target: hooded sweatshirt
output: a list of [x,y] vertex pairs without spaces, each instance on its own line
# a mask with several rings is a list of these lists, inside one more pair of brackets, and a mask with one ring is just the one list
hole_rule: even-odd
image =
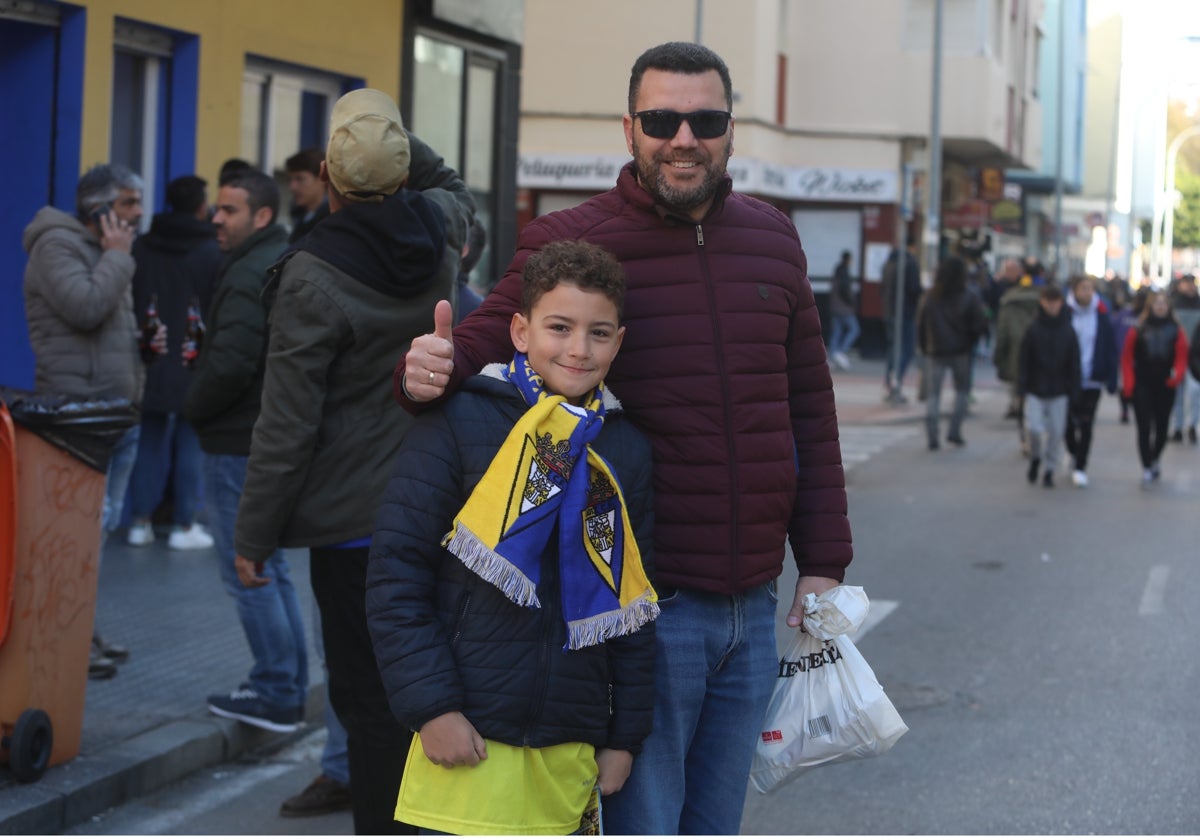
[[24,278],[24,298],[31,345],[35,354],[35,390],[43,394],[141,401],[145,372],[138,351],[138,331],[130,289],[136,263],[130,254],[117,249],[103,250],[95,233],[75,217],[51,206],[40,209],[23,233],[23,245],[29,256]]
[[267,294],[272,295],[269,345],[261,412],[255,428],[234,539],[239,553],[254,561],[266,559],[277,546],[306,547],[335,545],[369,535],[400,443],[412,419],[390,396],[391,372],[415,336],[428,332],[437,300],[453,298],[458,263],[447,245],[442,211],[418,193],[402,190],[379,204],[350,204],[326,218],[273,268]]

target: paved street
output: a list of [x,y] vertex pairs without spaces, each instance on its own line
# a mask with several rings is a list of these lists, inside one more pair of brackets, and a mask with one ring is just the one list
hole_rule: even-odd
[[[974,412],[963,430],[968,446],[927,453],[916,404],[900,410],[881,406],[877,364],[836,375],[856,556],[847,582],[864,586],[873,603],[872,624],[858,644],[911,729],[886,757],[812,769],[771,796],[748,792],[743,834],[1193,834],[1200,831],[1200,769],[1192,750],[1200,735],[1194,704],[1200,680],[1194,657],[1200,574],[1193,561],[1195,486],[1200,473],[1200,448],[1169,444],[1160,487],[1139,490],[1134,428],[1118,424],[1116,399],[1103,398],[1088,489],[1073,488],[1065,471],[1053,491],[1026,484],[1013,421],[1003,420],[1004,394],[981,364]],[[250,744],[232,761],[211,766],[77,825],[72,834],[337,834],[350,832],[348,814],[301,821],[277,818],[278,803],[313,778],[322,737],[319,729],[285,743]],[[202,718],[202,693],[221,688],[245,668],[244,641],[212,618],[223,607],[234,625],[233,614],[211,573],[204,552],[111,564],[144,579],[146,604],[161,634],[183,625],[210,640],[185,693],[168,699],[151,674],[139,678],[138,691],[163,692],[164,717],[185,706],[191,719]],[[88,723],[116,727],[117,708],[96,712],[96,700],[121,686],[118,680],[90,684]],[[112,608],[100,614],[120,630],[145,621],[126,622]],[[188,663],[169,669],[169,655],[162,665],[178,687]],[[85,732],[85,747],[95,748],[101,735]],[[153,648],[152,625],[144,627],[146,648]],[[101,599],[112,578],[105,567]],[[795,584],[791,571],[780,590]]]

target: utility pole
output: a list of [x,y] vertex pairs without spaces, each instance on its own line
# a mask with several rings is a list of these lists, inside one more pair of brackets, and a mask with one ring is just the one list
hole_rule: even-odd
[[1064,122],[1066,117],[1065,96],[1065,46],[1066,0],[1059,0],[1058,27],[1057,109],[1056,152],[1054,263],[1054,276],[1061,285],[1064,280],[1062,269],[1062,236],[1063,218],[1062,214],[1063,192]]
[[934,10],[934,23],[932,51],[931,116],[928,174],[928,190],[925,223],[924,246],[924,271],[931,277],[935,271],[940,252],[940,222],[942,155],[942,143],[940,127],[942,64],[942,45],[944,0],[936,0]]

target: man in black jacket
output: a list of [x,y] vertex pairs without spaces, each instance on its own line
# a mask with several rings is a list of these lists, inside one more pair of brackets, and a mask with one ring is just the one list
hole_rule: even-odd
[[127,538],[130,545],[143,546],[155,541],[151,517],[161,500],[167,477],[171,474],[173,527],[167,543],[173,550],[211,548],[214,540],[194,522],[199,491],[202,453],[194,430],[182,415],[184,398],[192,377],[191,367],[182,360],[183,344],[188,337],[189,315],[194,310],[198,316],[207,309],[222,259],[209,213],[205,181],[192,174],[172,180],[165,191],[170,211],[156,214],[149,233],[135,241],[132,252],[137,265],[133,280],[134,312],[143,317],[153,301],[170,338],[165,356],[147,367],[138,451],[130,483],[130,508],[132,519]]
[[1059,459],[1064,437],[1068,405],[1078,395],[1081,385],[1080,350],[1069,314],[1064,313],[1064,295],[1057,286],[1047,285],[1040,291],[1038,315],[1026,332],[1021,345],[1018,372],[1018,391],[1024,399],[1025,423],[1029,439],[1030,457],[1027,479],[1031,484],[1036,482],[1041,464],[1045,462],[1043,486],[1053,488],[1053,470]]
[[239,170],[222,181],[214,217],[218,243],[226,257],[206,320],[208,328],[185,404],[185,415],[194,424],[203,449],[206,497],[225,589],[233,598],[255,662],[246,683],[228,695],[210,695],[207,706],[212,713],[272,731],[287,732],[296,730],[308,685],[307,650],[298,597],[281,551],[268,557],[270,586],[247,588],[239,582],[234,566],[233,531],[249,456],[252,430],[259,414],[267,340],[267,312],[261,296],[268,269],[287,245],[287,232],[276,221],[280,193],[273,179],[256,170]]
[[389,386],[395,362],[433,318],[434,304],[455,292],[460,244],[450,242],[440,196],[403,189],[410,175],[410,141],[393,100],[379,90],[361,89],[342,96],[332,110],[329,142],[320,174],[329,192],[330,215],[306,236],[272,274],[271,328],[261,415],[256,425],[236,527],[237,567],[241,584],[249,589],[274,585],[270,559],[280,546],[309,547],[311,581],[320,611],[331,702],[348,734],[351,793],[356,834],[412,833],[413,828],[393,820],[396,797],[412,734],[397,722],[388,706],[367,626],[365,607],[367,555],[377,511],[401,441],[412,418],[391,400]]

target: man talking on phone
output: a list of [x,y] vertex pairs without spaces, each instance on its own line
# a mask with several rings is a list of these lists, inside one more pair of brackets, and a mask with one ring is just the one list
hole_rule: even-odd
[[[40,209],[23,233],[23,245],[29,256],[24,278],[25,305],[31,344],[35,354],[35,391],[47,395],[66,395],[87,399],[124,399],[136,404],[141,403],[145,374],[138,345],[139,332],[131,291],[135,265],[131,250],[143,212],[141,177],[121,165],[96,165],[84,174],[77,185],[75,216],[51,206]],[[111,455],[106,476],[103,523],[105,537],[117,527],[137,450],[139,426],[135,424],[118,442]],[[128,659],[129,651],[94,634],[89,665],[89,678],[110,678],[117,673],[117,663]],[[158,355],[166,351],[166,330],[160,327],[150,346]]]

